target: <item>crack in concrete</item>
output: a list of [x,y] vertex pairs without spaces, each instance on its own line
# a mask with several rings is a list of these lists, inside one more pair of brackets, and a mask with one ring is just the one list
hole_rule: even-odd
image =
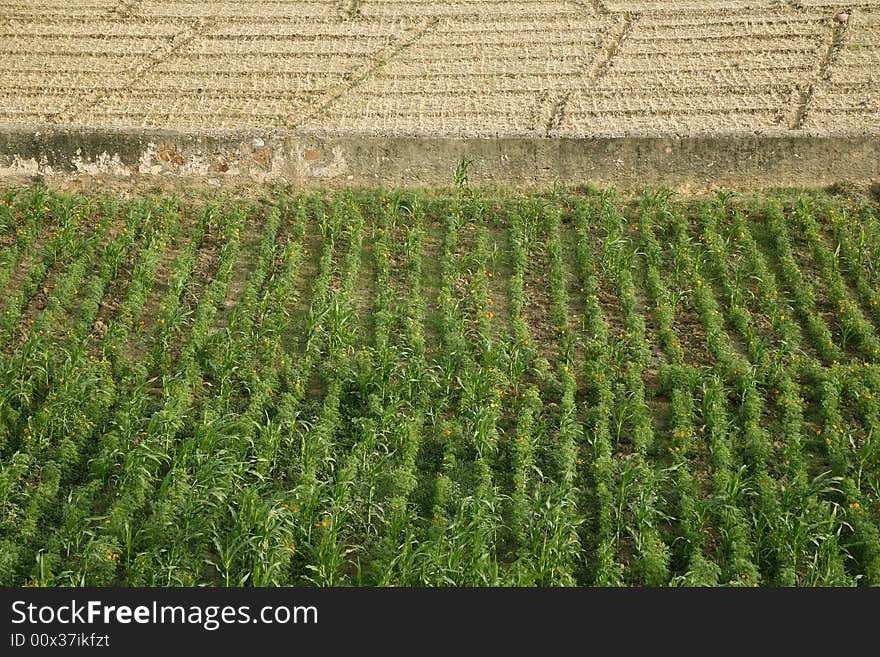
[[[295,129],[302,129],[306,123],[324,112],[337,101],[373,75],[401,52],[413,44],[439,24],[441,18],[433,17],[427,21],[411,35],[399,41],[377,55],[357,74],[351,73],[348,83],[339,88],[329,97],[314,110],[301,117],[295,125]],[[290,127],[288,121],[285,127]]]
[[853,13],[844,9],[843,13],[849,14],[847,20],[839,21],[835,17],[842,12],[837,13],[830,19],[834,22],[831,32],[831,36],[813,76],[806,84],[796,88],[797,94],[795,115],[789,129],[798,130],[803,128],[814,101],[816,90],[820,83],[830,80],[832,69],[844,47]]

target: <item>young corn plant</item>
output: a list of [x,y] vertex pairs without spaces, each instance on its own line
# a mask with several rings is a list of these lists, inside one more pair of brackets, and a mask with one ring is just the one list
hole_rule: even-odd
[[839,211],[832,209],[829,217],[832,233],[837,245],[832,255],[834,259],[839,259],[841,268],[847,275],[854,286],[863,305],[867,308],[875,326],[880,326],[880,290],[876,285],[876,281],[872,281],[869,266],[870,259],[865,256],[864,249],[865,236],[863,227],[859,229],[860,235],[855,239],[848,227],[850,220],[846,210]]
[[[847,284],[840,272],[837,258],[824,244],[820,235],[820,228],[813,216],[813,209],[803,198],[798,204],[793,214],[811,251],[828,298],[837,307],[842,336],[851,336],[855,341],[860,354],[864,359],[873,361],[880,353],[880,341],[873,326],[865,317],[856,299],[851,298]],[[846,348],[846,341],[842,341],[842,346]]]
[[772,240],[775,254],[778,259],[783,280],[792,295],[795,308],[801,317],[814,346],[826,363],[844,360],[843,352],[836,344],[828,326],[821,317],[816,307],[814,286],[802,273],[793,253],[781,208],[776,204],[768,204],[765,208],[767,224]]

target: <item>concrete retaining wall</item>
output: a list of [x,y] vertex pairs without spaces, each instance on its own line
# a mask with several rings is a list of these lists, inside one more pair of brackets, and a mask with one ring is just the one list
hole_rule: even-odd
[[0,127],[0,181],[38,177],[48,181],[81,177],[133,182],[190,181],[216,186],[267,183],[314,187],[371,186],[447,186],[452,184],[455,165],[461,158],[471,158],[470,180],[478,184],[530,187],[551,184],[613,186],[625,189],[659,185],[713,187],[813,186],[840,183],[870,184],[880,181],[880,134],[740,133],[678,135],[650,134],[579,136],[500,135],[491,137],[428,135],[315,134],[268,131],[226,131],[192,132],[163,130],[60,127],[33,129],[17,126]]

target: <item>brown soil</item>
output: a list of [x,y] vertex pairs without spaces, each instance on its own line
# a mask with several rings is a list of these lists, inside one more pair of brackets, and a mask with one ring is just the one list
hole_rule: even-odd
[[219,305],[214,320],[213,329],[218,330],[226,326],[234,308],[241,300],[243,292],[247,287],[257,262],[264,223],[264,216],[262,212],[252,213],[248,212],[248,217],[243,224],[240,237],[240,252],[235,264],[229,281],[225,298]]
[[552,363],[559,357],[559,343],[557,337],[557,330],[553,321],[552,308],[553,307],[549,284],[550,272],[549,262],[543,237],[543,231],[538,231],[528,255],[528,266],[524,279],[524,291],[525,301],[523,309],[523,317],[529,328],[530,334],[537,348],[538,356],[545,358]]
[[306,223],[299,264],[294,285],[294,297],[289,307],[291,328],[282,335],[282,345],[287,354],[297,354],[304,346],[303,338],[305,323],[313,296],[314,281],[319,269],[321,249],[321,240],[320,229],[316,220],[311,219]]
[[126,354],[133,360],[141,360],[146,356],[151,346],[150,342],[157,326],[159,304],[166,294],[173,264],[181,249],[186,245],[188,238],[186,227],[182,225],[180,232],[174,241],[170,240],[162,254],[159,267],[156,273],[155,283],[151,288],[140,314],[139,320],[126,347]]
[[603,272],[599,277],[599,288],[597,294],[599,303],[602,309],[603,316],[609,330],[609,335],[619,340],[623,340],[626,334],[626,329],[624,321],[624,312],[614,286],[614,281],[606,280]]
[[[568,297],[567,315],[569,329],[575,337],[572,356],[575,363],[579,364],[583,361],[584,353],[584,339],[586,320],[586,307],[583,289],[579,281],[575,256],[576,235],[573,229],[569,229],[563,225],[560,229],[560,235],[561,253],[566,276],[566,289]],[[580,373],[582,369],[578,366],[575,371]]]
[[442,342],[440,336],[438,322],[439,305],[437,299],[439,295],[441,279],[440,266],[443,250],[443,227],[435,223],[429,223],[425,227],[422,243],[422,284],[423,296],[426,301],[426,313],[424,327],[426,346],[426,357],[430,359],[432,355],[436,357],[442,349]]
[[[494,339],[500,339],[503,334],[510,335],[510,278],[512,270],[509,251],[507,249],[508,239],[506,230],[490,230],[489,243],[490,258],[487,271],[491,274],[488,281],[487,296],[493,301],[489,307],[494,315],[492,324]],[[493,263],[491,258],[492,248],[497,244],[498,248],[497,257]]]
[[[358,345],[365,344],[372,344],[375,330],[374,313],[376,294],[376,277],[378,273],[375,263],[375,252],[371,226],[365,225],[362,239],[361,260],[351,298],[354,312],[355,334]],[[389,241],[389,259],[388,284],[394,291],[391,297],[391,310],[394,311],[395,300],[401,298],[402,288],[400,280],[399,262],[393,251],[396,239],[392,237]],[[393,332],[393,325],[388,329]]]
[[655,318],[654,313],[648,310],[648,301],[646,291],[638,278],[634,276],[635,280],[635,294],[636,300],[634,312],[643,316],[645,323],[645,337],[648,343],[654,361],[661,361],[665,359],[659,340],[659,326]]
[[[333,249],[331,264],[331,279],[329,288],[329,292],[331,296],[339,292],[342,287],[345,273],[344,268],[349,248],[349,238],[344,232],[336,240]],[[319,240],[323,243],[323,237],[319,236]]]
[[[728,299],[722,284],[709,274],[709,270],[705,270],[705,283],[712,292],[724,322],[724,330],[726,342],[735,353],[746,362],[751,362],[747,346],[742,335],[737,331],[730,320]],[[766,320],[754,327],[757,333],[761,333],[761,328],[765,334],[770,324]],[[753,316],[753,320],[761,319]]]
[[43,232],[39,234],[32,244],[21,255],[21,259],[7,282],[4,289],[0,291],[0,308],[4,307],[10,297],[19,290],[23,283],[31,266],[45,244],[49,240],[49,236],[54,230],[54,225],[50,225],[43,228]]
[[[197,257],[192,275],[181,300],[181,309],[194,309],[213,279],[217,268],[220,249],[220,245],[215,234],[209,229],[206,233],[197,252]],[[192,319],[192,315],[182,320],[176,332],[169,350],[172,357],[172,362],[176,361],[188,338],[189,334],[187,328]]]
[[676,309],[674,325],[674,331],[682,346],[684,353],[685,362],[694,365],[711,365],[714,360],[707,347],[705,331],[698,315],[688,299],[685,303],[679,304]]

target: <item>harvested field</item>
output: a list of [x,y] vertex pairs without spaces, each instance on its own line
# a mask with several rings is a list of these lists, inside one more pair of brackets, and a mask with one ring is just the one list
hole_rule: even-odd
[[70,125],[204,129],[246,128],[381,133],[488,134],[504,133],[561,134],[753,130],[880,130],[880,100],[875,73],[880,63],[880,2],[849,3],[844,13],[838,3],[716,0],[686,2],[442,1],[403,0],[234,2],[115,2],[42,0],[31,3],[0,2],[0,125]]

